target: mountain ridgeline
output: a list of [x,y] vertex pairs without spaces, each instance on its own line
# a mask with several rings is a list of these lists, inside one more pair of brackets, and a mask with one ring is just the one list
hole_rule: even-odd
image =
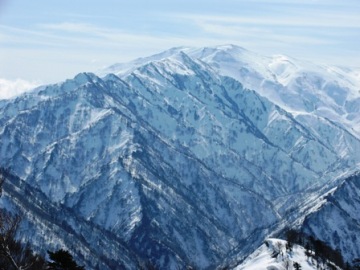
[[96,74],[83,73],[61,83],[43,86],[11,100],[0,101],[0,167],[8,168],[15,176],[6,178],[2,206],[24,213],[24,220],[18,236],[30,242],[40,252],[46,246],[68,249],[90,269],[138,269],[147,265],[162,269],[176,269],[188,266],[201,269],[213,269],[224,264],[231,265],[242,260],[262,244],[265,238],[290,226],[322,240],[342,252],[347,261],[360,257],[358,236],[360,231],[359,177],[356,173],[360,163],[360,107],[359,78],[356,71],[319,66],[283,57],[263,57],[235,46],[221,46],[201,49],[176,48],[157,55],[113,66]]

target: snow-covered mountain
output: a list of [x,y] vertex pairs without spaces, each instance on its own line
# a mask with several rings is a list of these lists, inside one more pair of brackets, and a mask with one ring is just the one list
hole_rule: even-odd
[[[62,83],[44,86],[11,100],[0,102],[0,167],[10,168],[12,175],[4,186],[5,196],[2,200],[4,206],[11,207],[15,206],[27,216],[19,236],[30,240],[40,251],[45,245],[69,248],[92,269],[135,269],[148,262],[162,269],[175,269],[189,265],[203,269],[211,269],[234,257],[245,257],[262,243],[266,236],[291,224],[300,225],[312,213],[325,205],[325,196],[342,184],[344,178],[357,170],[360,163],[360,144],[358,124],[360,94],[356,92],[357,82],[355,73],[343,69],[337,73],[321,67],[293,60],[285,61],[282,66],[274,62],[276,58],[261,57],[234,45],[200,49],[176,48],[151,57],[136,60],[127,64],[117,64],[102,72],[100,76],[89,73],[82,73]],[[339,87],[331,91],[326,87],[332,83]],[[348,255],[349,259],[360,255],[357,251]],[[342,92],[341,103],[333,99]]]
[[162,60],[182,52],[192,57],[208,64],[221,75],[228,76],[240,81],[245,88],[253,89],[266,98],[302,119],[314,115],[330,119],[340,123],[359,138],[360,132],[360,69],[352,69],[344,67],[328,66],[295,59],[284,55],[264,56],[233,45],[223,45],[223,46],[204,48],[194,48],[178,47],[149,57],[137,59],[127,64],[115,64],[100,73],[110,72],[122,76],[129,74],[136,68],[146,63]]

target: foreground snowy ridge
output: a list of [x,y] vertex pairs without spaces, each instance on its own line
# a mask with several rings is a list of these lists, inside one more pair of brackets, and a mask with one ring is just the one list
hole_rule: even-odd
[[270,239],[272,238],[265,240],[264,244],[262,245],[254,252],[241,264],[234,268],[234,270],[284,270],[297,269],[308,270],[327,269],[342,270],[330,261],[322,262],[313,259],[315,258],[306,254],[314,251],[308,251],[303,247],[296,244],[289,250],[287,241],[279,239]]

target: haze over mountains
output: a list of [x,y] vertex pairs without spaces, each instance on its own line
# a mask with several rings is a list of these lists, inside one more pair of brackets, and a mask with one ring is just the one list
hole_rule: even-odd
[[261,245],[266,237],[283,232],[286,228],[293,227],[324,241],[335,249],[339,248],[347,261],[360,257],[359,175],[360,155],[360,83],[359,70],[321,66],[283,56],[265,57],[233,45],[207,48],[174,48],[156,55],[123,64],[116,64],[96,74],[80,73],[76,77],[57,84],[43,86],[13,99],[0,101],[0,166],[11,170],[4,185],[5,195],[1,202],[3,206],[23,212],[26,219],[18,236],[31,242],[39,251],[45,246],[63,247],[69,249],[91,269],[135,269],[147,263],[161,269],[175,269],[190,266],[202,269],[214,269],[221,266],[235,266]]

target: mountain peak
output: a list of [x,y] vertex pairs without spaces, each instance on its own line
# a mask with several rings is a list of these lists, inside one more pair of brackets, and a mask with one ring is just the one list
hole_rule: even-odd
[[221,45],[215,46],[216,49],[221,50],[237,52],[249,52],[248,50],[240,46],[232,44],[223,44],[225,45]]
[[99,79],[94,73],[88,72],[84,72],[77,74],[74,78],[75,82],[79,84],[80,85],[90,82],[95,82],[99,80]]

